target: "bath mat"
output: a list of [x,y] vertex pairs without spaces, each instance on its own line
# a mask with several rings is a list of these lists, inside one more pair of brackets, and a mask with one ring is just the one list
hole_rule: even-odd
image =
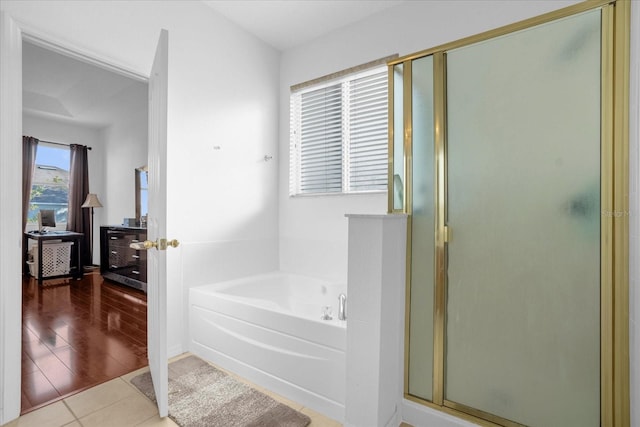
[[[239,381],[195,356],[189,356],[169,364],[169,417],[182,427],[306,427],[310,422],[310,418]],[[131,383],[150,399],[155,402],[155,397],[150,372],[133,377]]]

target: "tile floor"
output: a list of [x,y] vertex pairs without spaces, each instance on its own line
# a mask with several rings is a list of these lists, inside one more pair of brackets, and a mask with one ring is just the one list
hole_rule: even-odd
[[[161,419],[158,415],[156,406],[150,401],[130,383],[130,379],[149,369],[145,367],[39,409],[32,411],[2,427],[130,427],[138,426],[143,427],[161,427],[178,426],[170,418]],[[337,427],[341,424],[297,403],[275,394],[261,387],[251,384],[251,386],[309,416],[312,421],[309,427]],[[229,374],[242,381],[249,382],[231,373]],[[171,359],[177,360],[187,354]]]

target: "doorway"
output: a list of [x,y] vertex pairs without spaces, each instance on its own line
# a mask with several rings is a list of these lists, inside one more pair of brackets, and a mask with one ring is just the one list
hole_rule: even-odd
[[[91,146],[89,154],[89,178],[91,192],[99,195],[104,208],[96,209],[93,227],[94,244],[92,249],[94,265],[100,261],[99,225],[121,224],[123,217],[134,217],[136,210],[136,168],[147,163],[148,104],[146,79],[108,69],[87,58],[69,54],[66,50],[27,38],[23,42],[23,134],[65,145],[73,143]],[[72,280],[45,281],[45,286],[39,287],[32,278],[23,277],[22,404],[22,413],[147,365],[146,293],[105,281],[95,268],[78,281]]]

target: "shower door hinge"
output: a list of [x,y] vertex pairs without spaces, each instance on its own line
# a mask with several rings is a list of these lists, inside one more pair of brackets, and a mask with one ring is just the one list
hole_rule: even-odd
[[445,225],[443,228],[443,239],[445,243],[447,243],[451,241],[452,236],[451,229],[449,226]]

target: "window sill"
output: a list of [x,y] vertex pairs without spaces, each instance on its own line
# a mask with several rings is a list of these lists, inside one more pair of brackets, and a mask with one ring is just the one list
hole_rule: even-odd
[[387,190],[375,190],[373,191],[366,191],[343,193],[345,192],[321,193],[304,193],[289,195],[289,199],[306,198],[329,197],[343,197],[356,196],[379,195],[387,195]]

